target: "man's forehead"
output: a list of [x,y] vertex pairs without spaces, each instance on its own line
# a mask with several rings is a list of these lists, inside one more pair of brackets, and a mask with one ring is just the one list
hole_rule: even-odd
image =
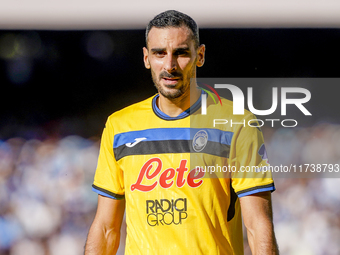
[[183,46],[185,45],[189,46],[194,43],[191,30],[187,27],[186,26],[182,26],[180,27],[171,27],[161,28],[153,27],[150,31],[148,35],[148,46],[151,47],[158,47],[163,46],[163,47],[170,43]]

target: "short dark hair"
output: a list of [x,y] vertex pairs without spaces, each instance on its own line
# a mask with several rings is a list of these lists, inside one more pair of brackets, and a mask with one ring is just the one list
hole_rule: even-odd
[[175,10],[169,10],[159,14],[152,19],[147,26],[146,31],[145,37],[146,39],[146,46],[148,42],[148,35],[152,27],[160,28],[173,27],[179,27],[183,26],[183,25],[187,27],[191,30],[193,39],[195,43],[195,45],[196,49],[199,45],[199,36],[198,27],[195,21],[189,16],[185,14]]

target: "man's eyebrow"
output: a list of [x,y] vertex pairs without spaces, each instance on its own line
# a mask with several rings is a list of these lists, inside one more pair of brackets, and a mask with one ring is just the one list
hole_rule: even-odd
[[175,48],[175,51],[189,51],[190,49],[191,48],[184,46],[186,47],[181,47]]
[[151,52],[159,52],[166,51],[166,49],[164,48],[153,48],[152,47]]
[[[190,49],[189,47],[185,46],[183,47],[179,47],[174,49],[174,51],[189,51]],[[153,48],[152,47],[151,52],[159,52],[166,51],[166,49],[164,48]]]

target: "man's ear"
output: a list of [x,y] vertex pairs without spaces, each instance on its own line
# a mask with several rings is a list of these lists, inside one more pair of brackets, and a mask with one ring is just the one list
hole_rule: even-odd
[[149,61],[148,53],[148,49],[145,47],[143,47],[143,56],[144,64],[147,69],[150,69],[151,67]]
[[200,45],[197,51],[197,61],[196,65],[199,67],[202,67],[204,65],[205,59],[205,45],[203,44],[201,45]]

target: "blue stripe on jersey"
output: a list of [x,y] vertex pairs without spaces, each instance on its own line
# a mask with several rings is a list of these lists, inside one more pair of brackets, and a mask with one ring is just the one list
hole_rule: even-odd
[[118,199],[108,194],[96,189],[93,187],[92,186],[92,191],[93,191],[99,194],[100,195],[114,199]]
[[276,186],[272,186],[272,187],[261,188],[252,190],[238,195],[239,198],[242,197],[249,195],[255,194],[258,193],[268,191],[272,191],[272,192],[276,190],[275,187]]
[[104,192],[104,189],[99,189],[101,188],[94,186],[96,185],[92,185],[92,191],[93,191],[100,195],[114,199],[119,200],[123,199],[124,197],[124,195],[119,195],[112,193],[108,191]]
[[159,109],[156,103],[156,101],[159,96],[160,95],[157,95],[153,98],[152,103],[155,114],[163,119],[168,120],[176,120],[181,119],[185,117],[189,116],[188,110],[186,111],[184,111],[176,117],[171,117],[163,112]]
[[[192,113],[196,112],[201,106],[201,97],[198,98],[198,99],[191,107],[184,111],[182,113],[175,117],[171,117],[168,115],[162,112],[157,105],[157,99],[159,96],[159,94],[158,94],[153,98],[152,103],[152,108],[157,116],[165,120],[171,121],[172,120],[177,120],[182,119],[189,116]],[[202,90],[201,94],[205,94],[207,93]]]
[[202,128],[203,129],[193,128],[157,128],[153,129],[149,129],[137,131],[132,131],[124,133],[115,134],[114,139],[113,148],[116,148],[127,143],[132,143],[136,142],[135,138],[147,138],[141,141],[142,144],[145,141],[153,141],[176,140],[192,140],[196,133],[201,130],[205,130],[208,134],[208,141],[222,143],[220,144],[231,145],[231,141],[233,136],[233,132],[224,131],[216,129]]

